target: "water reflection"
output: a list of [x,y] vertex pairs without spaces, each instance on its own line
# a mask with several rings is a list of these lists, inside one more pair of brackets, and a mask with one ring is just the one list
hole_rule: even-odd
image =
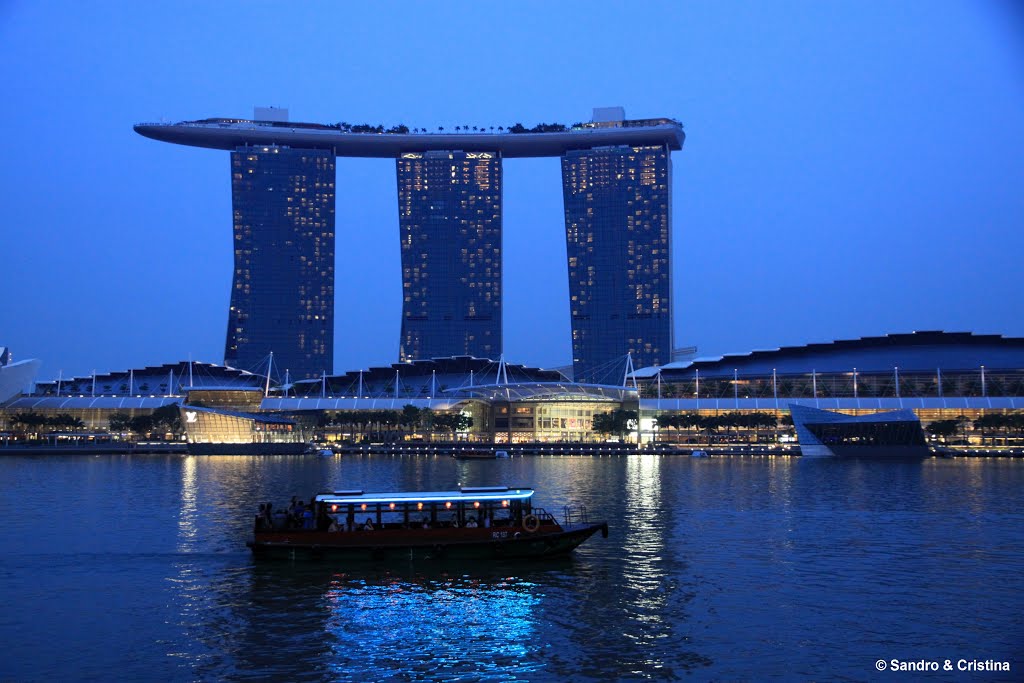
[[[1023,637],[1020,616],[1024,584],[1024,461],[930,460],[922,463],[808,462],[783,458],[687,458],[633,455],[602,458],[519,458],[482,463],[439,457],[270,458],[140,457],[8,459],[2,496],[12,510],[34,511],[44,490],[59,490],[68,513],[59,524],[41,524],[39,514],[8,515],[4,526],[9,555],[0,579],[7,606],[0,624],[8,656],[0,659],[0,680],[99,679],[113,671],[129,679],[195,680],[484,679],[568,680],[683,679],[746,680],[804,678],[864,679],[878,657],[1015,656]],[[347,568],[323,564],[255,563],[244,545],[257,505],[332,487],[370,490],[448,488],[460,483],[535,485],[539,504],[560,515],[562,502],[579,502],[610,525],[610,538],[593,537],[563,562],[498,566],[416,566]],[[60,648],[54,647],[54,624],[60,624]]]
[[326,626],[334,654],[332,667],[337,675],[369,679],[409,674],[436,679],[482,676],[490,680],[513,680],[537,667],[529,663],[529,650],[539,643],[534,610],[541,598],[541,585],[517,574],[458,574],[439,569],[431,572],[382,573],[349,572],[332,576],[324,598],[331,611]]
[[182,460],[181,475],[181,493],[180,504],[178,508],[178,552],[187,552],[191,550],[198,534],[197,519],[197,502],[198,498],[197,475],[197,462],[195,456],[187,456]]
[[[656,571],[664,553],[666,525],[666,518],[672,512],[662,507],[660,472],[661,456],[647,454],[629,457],[626,467],[626,479],[625,496],[628,513],[622,524],[625,545],[631,550],[631,561],[624,568],[624,590],[631,592],[633,596],[631,601],[635,608],[634,618],[647,623],[659,622],[658,610],[665,596],[661,591],[661,572]],[[642,641],[642,634],[629,634],[634,638],[639,635]]]

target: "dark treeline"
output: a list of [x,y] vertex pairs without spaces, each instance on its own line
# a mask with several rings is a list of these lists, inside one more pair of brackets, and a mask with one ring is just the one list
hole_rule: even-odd
[[435,432],[446,433],[450,436],[457,432],[465,431],[473,426],[473,419],[460,413],[450,413],[436,412],[428,408],[421,409],[411,405],[405,405],[401,411],[387,410],[344,411],[320,416],[317,427],[324,431],[344,430],[348,432],[357,440],[364,440],[373,434],[386,440],[399,440],[404,435],[419,431],[426,433],[432,437]]
[[728,432],[741,429],[752,430],[759,436],[760,430],[775,430],[778,426],[779,421],[773,413],[763,412],[731,412],[714,415],[702,415],[698,413],[664,413],[657,416],[655,420],[659,430],[671,429],[676,431],[683,430],[690,430],[704,434],[710,443],[716,433],[722,430]]
[[[688,430],[705,435],[710,443],[715,434],[722,430],[728,432],[735,429],[753,430],[759,435],[760,430],[775,430],[780,422],[773,413],[763,412],[732,412],[715,415],[703,415],[693,412],[688,413],[663,413],[654,418],[658,428],[663,435],[665,430]],[[621,438],[638,427],[638,416],[636,411],[620,409],[609,412],[595,414],[593,418],[593,430],[598,433],[615,434]],[[783,421],[791,424],[791,419],[787,416]]]
[[993,440],[1001,436],[1019,439],[1024,431],[1024,413],[1014,413],[1012,414],[991,414],[983,415],[973,421],[962,414],[956,418],[931,422],[924,428],[928,433],[945,440],[959,436],[962,440],[966,440],[969,428],[973,427],[973,432],[980,432],[981,440],[984,445],[986,439]]
[[[150,414],[132,416],[123,412],[111,414],[108,420],[108,428],[111,433],[130,433],[141,435],[162,437],[169,432],[178,437],[183,433],[178,406],[173,404],[156,409]],[[12,415],[10,420],[15,429],[24,433],[51,433],[59,431],[81,431],[87,428],[82,418],[65,413],[46,415],[30,411]]]
[[24,412],[11,416],[10,421],[16,428],[20,426],[23,431],[34,432],[49,432],[67,430],[79,430],[84,428],[85,424],[80,418],[64,413],[52,415],[45,415],[33,412]]

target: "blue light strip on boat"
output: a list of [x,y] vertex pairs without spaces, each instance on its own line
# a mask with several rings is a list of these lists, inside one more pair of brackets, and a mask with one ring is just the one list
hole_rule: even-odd
[[414,493],[404,493],[398,496],[393,495],[386,498],[387,494],[369,494],[369,497],[358,496],[332,497],[317,495],[316,500],[323,503],[332,504],[406,503],[429,502],[459,502],[521,500],[529,499],[535,492],[531,489],[519,489],[493,493],[467,494],[455,491],[448,495],[443,492],[428,493],[422,496],[418,496]]

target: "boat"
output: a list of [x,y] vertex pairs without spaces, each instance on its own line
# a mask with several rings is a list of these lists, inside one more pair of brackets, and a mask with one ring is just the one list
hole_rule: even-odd
[[247,543],[256,557],[286,559],[336,559],[345,561],[418,560],[486,560],[553,557],[569,553],[599,530],[607,538],[607,522],[589,522],[584,506],[564,506],[562,521],[542,508],[532,506],[533,488],[497,486],[493,487],[468,487],[447,491],[373,493],[356,490],[323,492],[316,495],[310,507],[296,515],[272,514],[270,504],[263,505],[255,520],[253,537]]
[[461,460],[490,460],[506,458],[510,458],[510,453],[506,450],[493,450],[488,446],[477,447],[471,446],[469,447],[453,447],[450,453],[454,458]]
[[690,455],[691,457],[696,458],[705,458],[709,457],[708,451],[702,450],[693,450]]

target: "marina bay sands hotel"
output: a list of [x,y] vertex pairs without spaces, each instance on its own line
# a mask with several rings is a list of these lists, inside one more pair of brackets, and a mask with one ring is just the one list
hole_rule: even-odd
[[574,379],[578,382],[601,382],[610,366],[630,352],[637,367],[670,363],[673,345],[671,246],[671,151],[681,149],[685,138],[681,123],[668,118],[627,120],[622,107],[595,109],[592,121],[578,124],[481,129],[457,126],[455,131],[288,122],[287,109],[257,108],[253,120],[216,118],[170,124],[139,124],[133,128],[143,136],[175,144],[229,150],[231,158],[234,246],[234,271],[224,362],[232,367],[255,368],[273,351],[276,363],[297,379],[333,373],[335,270],[335,157],[383,157],[396,159],[403,296],[400,360],[415,360],[462,355],[496,359],[502,352],[503,252],[503,158],[561,157],[570,301]]

